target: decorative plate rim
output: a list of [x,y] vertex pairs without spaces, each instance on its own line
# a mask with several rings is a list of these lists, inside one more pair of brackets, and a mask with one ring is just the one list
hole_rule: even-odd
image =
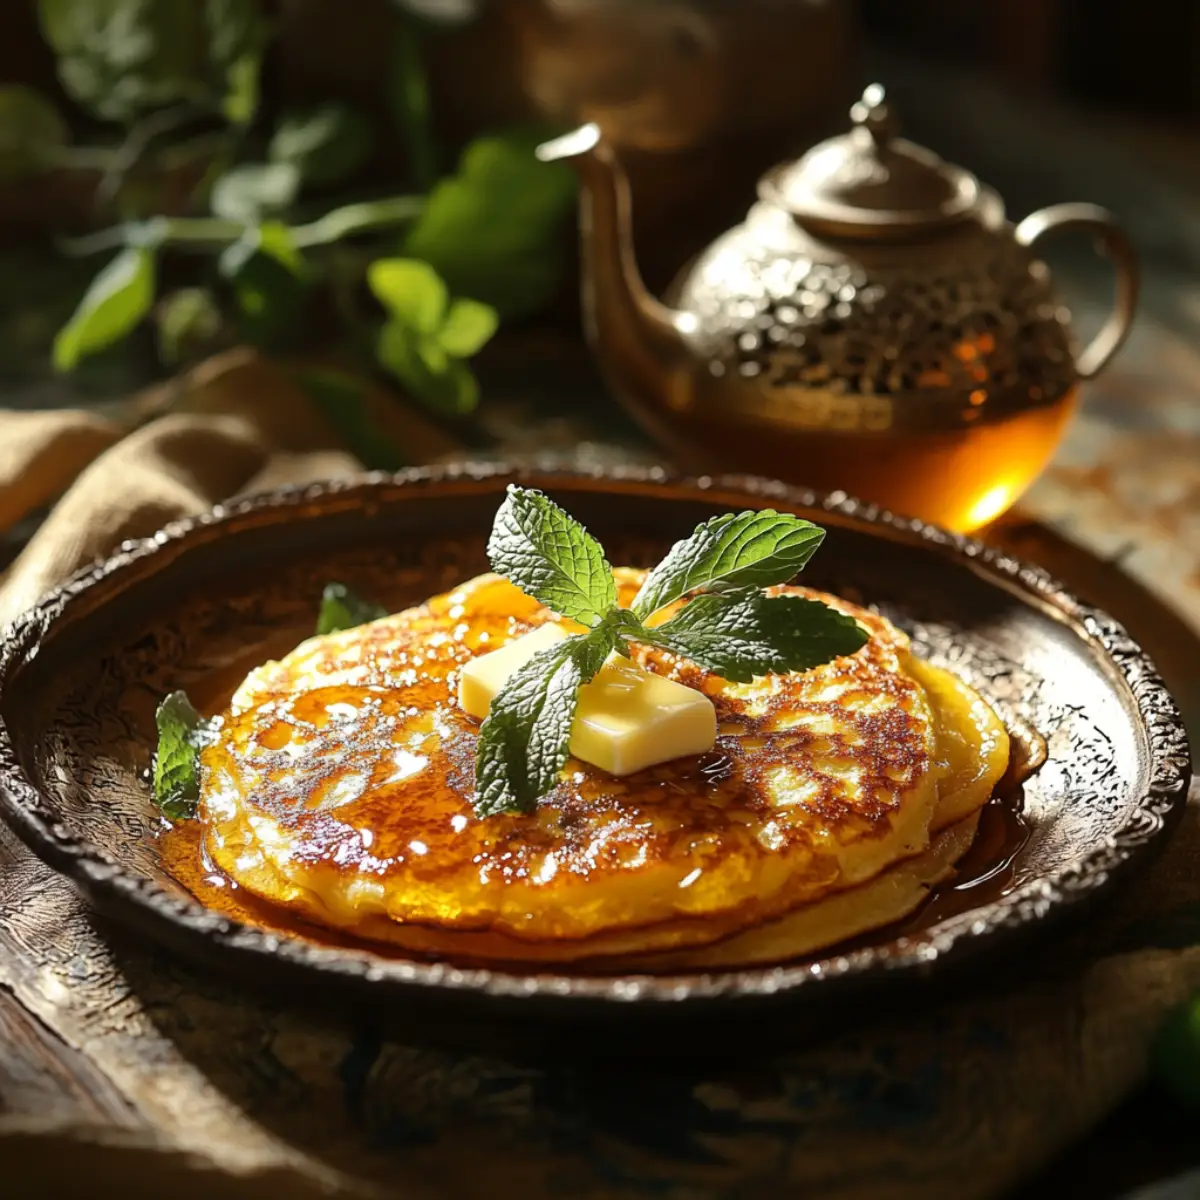
[[374,489],[517,481],[547,486],[625,485],[672,488],[678,494],[738,496],[765,506],[771,502],[828,513],[865,529],[935,549],[986,571],[1067,620],[1109,660],[1134,697],[1149,750],[1149,785],[1118,831],[1070,862],[989,903],[946,920],[919,936],[851,950],[817,962],[671,975],[628,974],[617,976],[519,973],[502,969],[392,959],[361,950],[322,946],[246,925],[210,910],[190,896],[172,895],[149,878],[132,872],[68,830],[20,766],[6,722],[0,717],[0,814],[38,856],[94,896],[116,904],[158,936],[171,929],[262,962],[273,961],[370,984],[485,993],[493,997],[658,1003],[772,996],[880,972],[925,972],[970,949],[980,949],[1088,900],[1156,848],[1182,814],[1191,777],[1190,752],[1180,713],[1149,657],[1110,615],[1075,598],[1049,573],[979,541],[835,492],[826,494],[753,475],[688,476],[660,467],[564,467],[467,462],[390,472],[373,472],[331,482],[286,486],[221,504],[206,512],[174,521],[150,537],[123,542],[112,555],[78,571],[0,632],[0,695],[14,672],[33,655],[51,626],[92,587],[151,556],[254,514],[301,507],[337,497],[366,500]]

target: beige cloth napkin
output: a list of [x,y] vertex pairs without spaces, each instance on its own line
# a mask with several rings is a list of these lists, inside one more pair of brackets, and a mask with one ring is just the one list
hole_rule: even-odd
[[[342,477],[362,470],[325,418],[281,369],[251,351],[238,349],[202,365],[187,376],[132,399],[123,421],[80,410],[40,412],[0,411],[0,532],[58,497],[52,512],[0,582],[0,622],[11,619],[75,569],[107,554],[124,539],[147,536],[175,518],[203,510],[231,496],[293,483]],[[428,422],[379,396],[376,400],[398,442],[418,463],[453,452],[457,444]]]

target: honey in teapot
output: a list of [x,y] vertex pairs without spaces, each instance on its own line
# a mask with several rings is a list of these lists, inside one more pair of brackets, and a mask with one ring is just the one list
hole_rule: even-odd
[[[691,470],[750,472],[851,495],[958,530],[974,530],[1005,511],[1045,468],[1078,402],[1080,382],[1099,373],[1125,338],[1135,309],[1139,274],[1131,244],[1109,213],[1091,204],[1057,204],[1010,225],[1000,197],[969,173],[896,136],[895,121],[880,87],[872,85],[852,110],[852,130],[765,174],[745,222],[722,235],[695,259],[662,302],[647,293],[633,259],[628,188],[615,153],[592,124],[541,148],[543,158],[570,158],[580,171],[585,317],[589,339],[614,390],[638,420]],[[1036,251],[1043,238],[1070,230],[1091,234],[1114,261],[1117,271],[1116,308],[1091,344],[1077,352],[1066,312]]]

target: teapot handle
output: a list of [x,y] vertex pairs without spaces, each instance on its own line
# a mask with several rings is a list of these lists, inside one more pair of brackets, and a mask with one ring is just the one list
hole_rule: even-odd
[[1021,244],[1032,249],[1044,236],[1074,230],[1093,233],[1098,249],[1113,261],[1116,271],[1115,307],[1098,333],[1076,359],[1076,373],[1082,379],[1094,378],[1104,368],[1128,335],[1136,309],[1140,284],[1140,271],[1136,253],[1128,236],[1111,213],[1096,205],[1081,203],[1065,203],[1044,208],[1029,215],[1015,227],[1015,238]]

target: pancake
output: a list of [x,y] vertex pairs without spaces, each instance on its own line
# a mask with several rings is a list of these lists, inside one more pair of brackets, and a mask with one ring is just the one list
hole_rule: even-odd
[[[460,664],[556,617],[496,576],[483,576],[429,603],[363,627],[308,641],[287,657],[251,672],[224,715],[221,738],[202,753],[202,816],[207,853],[218,867],[249,892],[306,919],[426,953],[468,959],[545,962],[651,956],[682,947],[710,946],[719,958],[755,931],[740,953],[788,956],[896,918],[925,882],[951,868],[969,825],[1007,762],[1007,741],[991,710],[963,684],[912,659],[905,636],[876,614],[802,588],[775,589],[820,598],[856,618],[872,636],[861,652],[806,673],[732,685],[662,651],[635,648],[640,664],[708,693],[718,711],[719,735],[713,753],[664,764],[619,780],[574,758],[534,813],[475,818],[470,804],[477,725],[454,702]],[[617,570],[620,597],[628,604],[642,573]]]

